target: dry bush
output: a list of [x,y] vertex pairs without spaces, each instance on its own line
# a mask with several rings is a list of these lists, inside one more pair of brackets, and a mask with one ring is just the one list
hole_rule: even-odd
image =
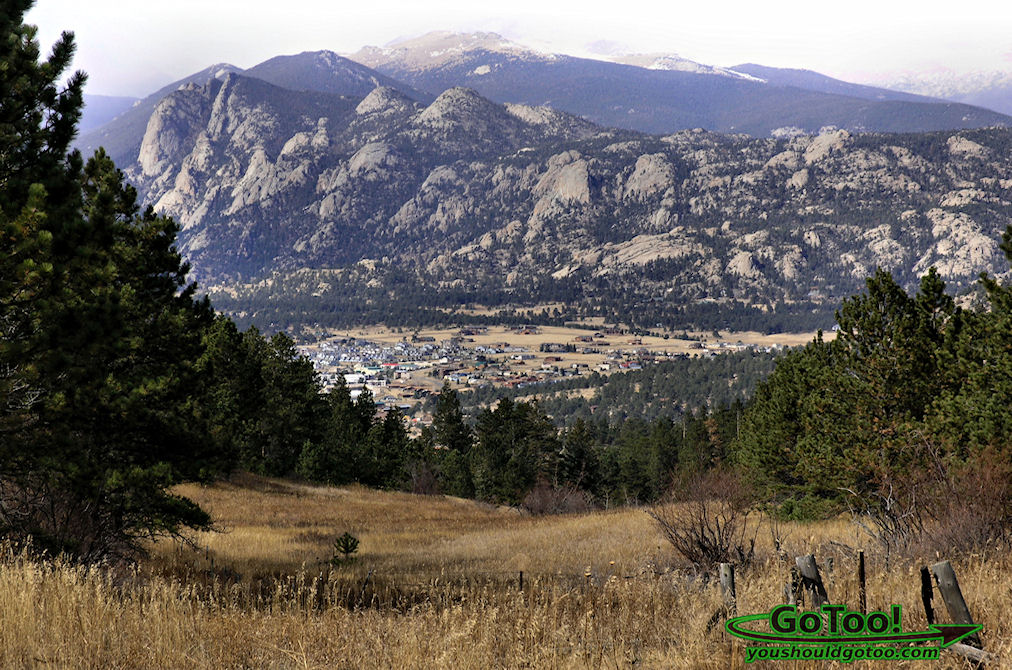
[[432,465],[424,461],[417,461],[408,468],[410,483],[409,489],[411,493],[422,495],[436,495],[440,493],[437,474]]
[[896,556],[932,555],[938,552],[965,554],[994,543],[1008,543],[1012,529],[1012,463],[990,448],[971,455],[965,460],[944,457],[934,443],[921,438],[915,451],[924,467],[915,467],[899,473],[880,474],[878,490],[870,495],[861,496],[850,490],[851,515],[856,524],[880,546],[887,564]]
[[755,510],[753,492],[738,474],[724,470],[714,470],[694,478],[681,488],[676,490],[666,503],[652,508],[647,512],[656,522],[665,538],[678,553],[695,566],[708,570],[725,561],[745,568],[754,561],[760,516]]
[[995,543],[1008,544],[1012,530],[1012,464],[991,449],[974,455],[965,462],[949,469],[934,498],[928,502],[929,521],[922,541],[917,548],[923,553],[928,550],[952,553],[967,553]]
[[882,552],[887,568],[895,554],[907,555],[915,544],[923,538],[926,526],[926,509],[918,496],[919,491],[918,487],[900,487],[898,491],[891,482],[872,495],[861,496],[851,490],[848,503],[853,521],[869,537],[878,545]]
[[594,509],[592,498],[588,493],[573,486],[554,487],[546,481],[542,480],[526,495],[522,503],[522,507],[533,515],[584,513]]

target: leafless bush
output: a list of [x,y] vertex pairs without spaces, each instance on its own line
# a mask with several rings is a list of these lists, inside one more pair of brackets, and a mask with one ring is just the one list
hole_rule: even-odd
[[422,495],[436,495],[440,492],[437,474],[433,468],[429,463],[422,461],[411,464],[408,470],[410,481],[410,492]]
[[1004,457],[991,450],[985,450],[948,469],[944,485],[938,488],[938,494],[929,509],[931,519],[926,530],[926,542],[917,547],[923,554],[928,550],[954,552],[967,552],[998,542],[1008,543],[1012,529],[1012,464]]
[[887,570],[894,554],[906,554],[910,548],[924,536],[926,524],[927,509],[918,498],[919,486],[902,487],[898,492],[892,483],[887,483],[881,490],[870,495],[861,496],[849,489],[848,504],[854,523],[879,545],[883,552],[885,564]]
[[721,562],[731,562],[743,567],[748,566],[755,557],[755,545],[760,526],[759,515],[755,512],[753,493],[736,473],[725,471],[712,471],[691,480],[681,487],[677,488],[665,503],[652,508],[647,512],[657,523],[665,538],[679,554],[694,565],[709,570]]
[[991,449],[972,454],[964,460],[944,457],[936,444],[921,437],[917,446],[918,462],[924,466],[901,473],[886,473],[881,476],[878,490],[870,495],[860,496],[850,490],[851,513],[856,524],[880,545],[887,564],[893,555],[931,555],[938,551],[953,553],[968,552],[995,542],[1009,542],[1012,526],[1012,464]]
[[572,486],[554,487],[546,481],[541,480],[525,497],[521,506],[534,515],[538,515],[587,512],[594,507],[591,497],[588,493]]
[[789,562],[790,556],[786,546],[791,533],[788,529],[789,527],[782,519],[778,517],[772,505],[766,506],[764,518],[766,519],[772,546],[777,559],[783,562]]

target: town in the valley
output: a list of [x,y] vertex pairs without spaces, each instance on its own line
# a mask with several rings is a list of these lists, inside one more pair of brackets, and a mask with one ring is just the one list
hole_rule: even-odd
[[603,325],[599,328],[528,326],[477,326],[452,329],[410,331],[381,328],[345,331],[314,330],[300,339],[299,350],[311,360],[327,391],[342,378],[355,398],[364,390],[370,390],[380,410],[396,407],[412,416],[413,421],[426,423],[429,417],[414,415],[419,403],[447,383],[458,390],[492,385],[507,388],[520,388],[536,384],[546,384],[596,373],[603,375],[636,370],[661,361],[691,357],[708,357],[745,350],[769,351],[810,341],[812,334],[706,333],[634,333],[625,328]]

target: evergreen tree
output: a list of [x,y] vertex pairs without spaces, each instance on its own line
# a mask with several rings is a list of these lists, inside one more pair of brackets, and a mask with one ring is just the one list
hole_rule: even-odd
[[398,488],[406,485],[408,474],[405,466],[414,456],[401,413],[397,408],[388,410],[383,420],[374,424],[368,435],[365,446],[365,467],[360,480],[364,484],[386,488]]
[[547,478],[554,472],[555,460],[559,451],[557,432],[550,420],[535,404],[517,403],[503,397],[494,410],[486,409],[479,415],[476,428],[477,442],[472,453],[471,461],[476,496],[483,500],[512,504],[518,504],[541,476]]
[[438,446],[465,454],[470,451],[473,438],[471,430],[465,422],[461,408],[459,394],[451,388],[448,382],[444,382],[442,389],[438,395],[433,413],[432,428],[435,441]]
[[556,485],[570,486],[589,491],[596,491],[599,481],[598,462],[597,455],[594,449],[593,437],[586,423],[582,419],[578,419],[568,428],[564,432],[562,439],[562,448],[559,455],[557,474],[555,481]]
[[326,404],[320,394],[319,380],[311,362],[299,353],[291,339],[282,333],[276,334],[268,340],[263,340],[254,329],[246,333],[263,367],[263,406],[252,437],[244,446],[241,463],[251,471],[274,476],[293,474],[304,446],[321,440]]
[[[927,422],[933,435],[961,458],[990,447],[1001,453],[1007,462],[1012,462],[1012,376],[1012,286],[1003,286],[993,277],[983,273],[981,282],[986,292],[990,310],[974,313],[958,312],[950,321],[944,346],[939,349],[939,371],[942,377],[941,391],[933,404]],[[1012,224],[1005,229],[1000,247],[1012,266]]]
[[74,75],[62,91],[57,82],[73,53],[72,36],[64,33],[47,62],[40,62],[34,28],[21,24],[30,2],[6,1],[0,14],[0,300],[0,371],[2,419],[0,423],[0,533],[20,541],[32,536],[35,548],[69,552],[83,561],[136,551],[142,538],[207,526],[209,518],[197,505],[166,490],[179,481],[211,477],[222,470],[198,397],[203,387],[197,364],[203,350],[203,335],[213,322],[209,303],[195,298],[196,286],[185,282],[188,268],[175,249],[176,223],[137,208],[135,192],[101,150],[83,169],[79,155],[66,153],[80,112],[83,75]]

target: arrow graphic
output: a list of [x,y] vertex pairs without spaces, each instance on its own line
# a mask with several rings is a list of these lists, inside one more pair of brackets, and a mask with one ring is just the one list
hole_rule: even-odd
[[788,644],[823,644],[827,643],[848,644],[870,644],[892,642],[908,643],[941,640],[940,648],[945,648],[981,629],[983,625],[931,624],[927,631],[886,634],[856,635],[798,635],[789,633],[761,632],[744,628],[743,624],[761,620],[768,621],[768,614],[755,614],[736,617],[728,620],[725,625],[726,630],[731,634],[743,639],[760,642]]

